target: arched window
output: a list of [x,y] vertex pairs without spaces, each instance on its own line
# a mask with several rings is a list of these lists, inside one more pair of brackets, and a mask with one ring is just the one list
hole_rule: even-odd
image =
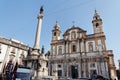
[[96,29],[99,25],[98,22],[97,24],[96,22]]
[[76,52],[76,46],[74,44],[72,47],[72,52]]
[[93,42],[89,42],[88,44],[89,48],[89,52],[93,52]]
[[54,36],[56,36],[56,32],[54,32]]
[[98,18],[99,17],[95,17],[97,21]]
[[62,54],[62,47],[60,46],[58,50],[58,54]]

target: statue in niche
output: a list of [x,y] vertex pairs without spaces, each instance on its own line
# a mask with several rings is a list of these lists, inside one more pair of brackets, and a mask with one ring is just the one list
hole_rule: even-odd
[[75,39],[76,37],[76,33],[74,32],[72,32],[71,37],[71,39]]
[[93,52],[93,43],[91,41],[89,44],[89,51],[92,52]]

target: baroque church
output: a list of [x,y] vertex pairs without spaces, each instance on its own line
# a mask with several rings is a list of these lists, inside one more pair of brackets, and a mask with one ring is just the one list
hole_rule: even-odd
[[[31,70],[31,80],[37,79],[39,80],[43,77],[52,76],[56,79],[61,79],[66,80],[66,78],[70,78],[75,79],[83,77],[92,78],[93,78],[98,75],[103,76],[107,78],[110,78],[115,79],[116,77],[116,69],[114,61],[114,56],[112,50],[107,50],[105,41],[106,39],[103,29],[102,23],[102,19],[101,19],[99,14],[95,11],[92,22],[93,26],[93,29],[94,33],[92,34],[88,34],[86,33],[87,31],[78,27],[74,25],[71,28],[67,29],[63,35],[63,39],[60,38],[61,33],[59,25],[57,21],[54,27],[53,26],[52,35],[52,39],[50,45],[51,45],[51,49],[49,55],[45,56],[44,51],[44,46],[42,49],[40,54],[40,50],[39,45],[40,40],[40,36],[42,24],[43,16],[43,7],[41,7],[40,12],[38,15],[38,25],[37,25],[35,41],[33,48],[30,47],[22,43],[22,42],[11,39],[10,40],[2,37],[0,37],[0,73],[4,73],[2,72],[7,70],[5,68],[9,62],[14,66],[12,67],[15,68],[17,63],[18,66],[25,66],[30,68]],[[12,70],[10,71],[14,70],[13,68]]]
[[116,67],[115,67],[113,51],[111,50],[107,50],[106,43],[105,44],[106,37],[103,30],[103,23],[101,17],[97,12],[95,9],[95,11],[92,22],[93,26],[93,29],[94,33],[92,34],[88,34],[86,33],[87,31],[79,27],[74,25],[70,28],[65,31],[63,35],[63,39],[60,38],[61,33],[60,28],[60,26],[57,21],[53,28],[52,33],[51,48],[51,52],[49,58],[48,65],[49,75],[54,76],[59,79],[63,79],[70,78],[75,79],[85,77],[93,78],[98,75],[103,76],[106,78],[109,78],[116,79]]

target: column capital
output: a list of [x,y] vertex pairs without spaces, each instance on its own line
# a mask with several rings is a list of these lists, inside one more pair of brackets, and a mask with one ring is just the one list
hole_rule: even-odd
[[37,18],[40,19],[41,18],[42,19],[43,18],[43,14],[38,14]]

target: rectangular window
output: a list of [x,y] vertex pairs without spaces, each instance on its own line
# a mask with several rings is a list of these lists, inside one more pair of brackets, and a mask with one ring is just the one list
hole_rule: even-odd
[[95,63],[91,63],[90,66],[92,68],[96,67],[95,66]]
[[91,78],[95,78],[97,74],[97,71],[95,70],[90,70]]
[[58,70],[58,76],[62,76],[62,70]]

